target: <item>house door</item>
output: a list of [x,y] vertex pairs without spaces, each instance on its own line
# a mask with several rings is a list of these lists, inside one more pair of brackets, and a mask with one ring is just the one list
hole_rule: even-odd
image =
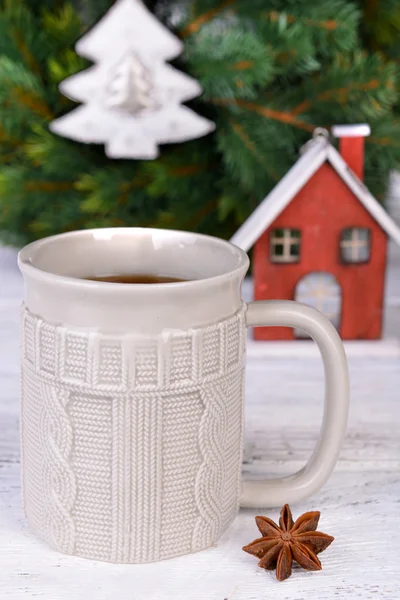
[[[336,278],[331,274],[324,272],[312,272],[301,279],[296,288],[295,300],[301,303],[311,306],[319,311],[339,330],[341,320],[342,295],[340,286]],[[295,336],[298,338],[304,338],[309,337],[302,330],[295,330]]]

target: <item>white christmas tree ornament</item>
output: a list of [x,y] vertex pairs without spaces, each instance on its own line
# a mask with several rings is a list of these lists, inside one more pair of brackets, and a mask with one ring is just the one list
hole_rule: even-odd
[[63,81],[59,88],[65,96],[83,104],[68,114],[52,122],[50,127],[53,132],[80,142],[105,144],[106,155],[111,158],[154,159],[159,155],[158,144],[183,142],[206,135],[215,129],[215,125],[181,104],[202,94],[202,89],[198,82],[166,63],[183,52],[183,44],[149,12],[141,0],[117,0],[102,20],[75,45],[78,54],[95,62],[94,66]]

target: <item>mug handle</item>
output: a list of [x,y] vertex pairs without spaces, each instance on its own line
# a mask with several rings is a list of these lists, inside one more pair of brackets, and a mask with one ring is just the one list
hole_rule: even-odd
[[330,475],[336,463],[346,430],[349,406],[349,377],[346,357],[341,339],[332,324],[318,311],[305,305],[290,301],[259,301],[251,303],[247,306],[247,326],[285,326],[302,329],[314,339],[318,346],[323,359],[325,376],[325,399],[323,420],[317,445],[307,464],[295,474],[287,477],[258,481],[243,481],[242,507],[271,507],[299,501],[311,495],[323,485]]

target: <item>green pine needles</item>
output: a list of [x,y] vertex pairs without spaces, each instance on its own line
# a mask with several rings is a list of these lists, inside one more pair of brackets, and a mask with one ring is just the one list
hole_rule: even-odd
[[400,81],[398,66],[400,47],[390,45],[387,38],[400,28],[400,14],[391,17],[393,0],[377,2],[386,21],[381,23],[378,36],[373,37],[372,17],[362,2],[342,0],[221,0],[146,1],[149,8],[184,41],[186,50],[173,65],[200,81],[205,93],[189,104],[198,113],[214,121],[218,127],[212,135],[182,144],[161,147],[161,157],[154,161],[109,160],[102,146],[78,144],[50,133],[48,125],[52,120],[77,106],[59,93],[58,86],[65,78],[91,66],[74,52],[75,42],[108,10],[112,0],[80,0],[72,3],[61,0],[0,0],[0,239],[17,245],[50,234],[88,227],[119,226],[151,226],[192,230],[229,237],[293,164],[303,143],[311,136],[314,127],[343,123],[368,122],[373,130],[366,147],[366,183],[379,198],[384,197],[389,171],[400,164],[400,122],[398,115]]

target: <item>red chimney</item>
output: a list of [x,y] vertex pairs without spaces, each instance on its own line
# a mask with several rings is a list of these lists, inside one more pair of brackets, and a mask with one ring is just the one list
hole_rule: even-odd
[[370,135],[371,131],[368,124],[357,124],[353,125],[337,125],[332,127],[332,134],[340,140],[339,145],[341,156],[356,175],[362,180],[364,175],[364,138]]

